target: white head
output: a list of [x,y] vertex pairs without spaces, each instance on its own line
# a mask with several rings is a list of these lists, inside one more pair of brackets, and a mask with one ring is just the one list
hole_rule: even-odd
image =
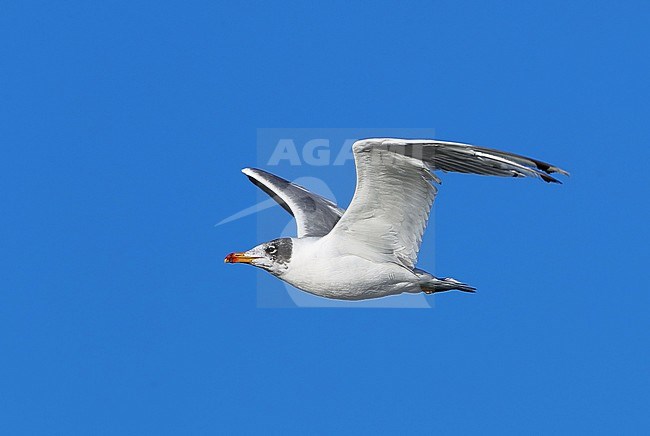
[[293,248],[293,243],[291,238],[280,238],[267,242],[263,243],[245,252],[239,253],[231,253],[226,256],[224,260],[225,263],[246,263],[266,270],[275,276],[279,276],[286,272],[291,259]]

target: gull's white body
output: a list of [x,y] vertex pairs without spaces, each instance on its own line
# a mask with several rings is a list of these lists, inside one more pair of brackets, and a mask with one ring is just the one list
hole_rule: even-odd
[[432,173],[436,170],[513,177],[535,177],[548,182],[559,182],[548,174],[557,173],[568,175],[566,171],[541,161],[510,153],[458,143],[429,140],[413,140],[389,138],[358,140],[353,146],[357,176],[355,195],[347,210],[343,210],[328,200],[301,187],[262,170],[248,168],[243,170],[250,180],[272,197],[297,219],[298,238],[281,239],[262,244],[244,253],[230,253],[225,262],[244,262],[263,268],[292,285],[307,292],[328,298],[355,300],[375,298],[403,293],[438,292],[454,289],[473,293],[474,288],[450,278],[440,279],[415,267],[422,238],[437,191],[436,184],[441,181]]
[[292,260],[283,274],[278,277],[296,287],[313,294],[329,298],[352,300],[375,298],[407,292],[419,293],[423,291],[418,284],[419,279],[413,272],[406,268],[393,263],[378,263],[355,255],[341,252],[339,242],[327,237],[292,238],[293,250]]

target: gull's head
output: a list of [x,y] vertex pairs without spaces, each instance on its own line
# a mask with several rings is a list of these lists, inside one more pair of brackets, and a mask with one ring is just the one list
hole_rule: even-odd
[[281,238],[266,242],[261,244],[245,252],[236,252],[228,254],[223,261],[226,263],[246,263],[264,269],[277,276],[283,274],[287,269],[290,262],[293,249],[293,244],[291,238]]

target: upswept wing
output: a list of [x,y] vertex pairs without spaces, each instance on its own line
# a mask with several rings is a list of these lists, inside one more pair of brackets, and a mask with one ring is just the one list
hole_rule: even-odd
[[549,174],[556,173],[568,175],[566,171],[541,161],[510,153],[458,143],[429,140],[409,140],[388,138],[358,140],[353,146],[357,176],[357,186],[350,206],[329,234],[327,238],[336,238],[340,254],[352,254],[379,262],[394,262],[411,269],[415,266],[424,231],[437,190],[432,183],[440,181],[432,172],[436,170],[514,177],[536,177],[548,182],[559,182]]
[[241,171],[257,186],[270,196],[297,220],[297,237],[323,236],[329,233],[343,214],[344,210],[339,208],[332,202],[319,195],[311,192],[303,187],[260,169],[246,168]]

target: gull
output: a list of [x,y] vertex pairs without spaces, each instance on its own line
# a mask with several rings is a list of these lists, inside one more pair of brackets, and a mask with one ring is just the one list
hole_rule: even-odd
[[241,170],[252,182],[270,196],[296,219],[298,237],[273,239],[247,251],[229,253],[223,261],[227,263],[245,263],[261,268],[297,288],[320,297],[344,300],[364,300],[406,293],[434,293],[455,290],[474,293],[475,288],[452,278],[439,278],[416,267],[421,242],[440,181],[433,171],[469,173],[484,175],[537,178],[546,182],[561,183],[550,174],[570,175],[565,171],[542,161],[502,151],[461,143],[422,139],[373,138],[356,141],[352,147],[356,170],[356,189],[348,210],[343,210],[332,202],[300,186],[260,169],[246,168]]

